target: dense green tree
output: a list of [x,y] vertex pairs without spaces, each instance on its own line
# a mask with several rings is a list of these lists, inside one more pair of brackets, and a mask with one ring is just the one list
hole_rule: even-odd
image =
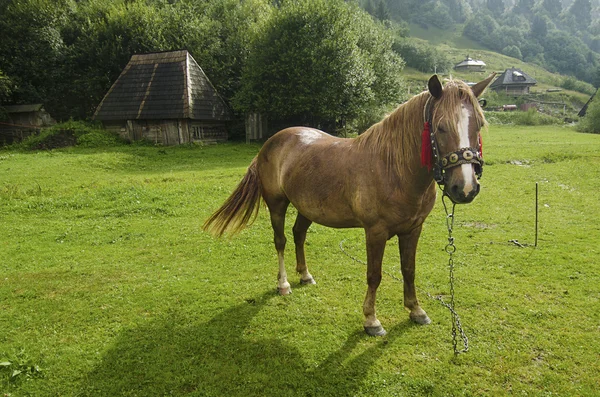
[[418,39],[406,38],[399,38],[394,41],[393,49],[400,54],[408,66],[427,73],[442,73],[450,71],[453,65],[452,60],[442,51],[433,47],[426,42]]
[[591,81],[593,74],[589,69],[591,66],[595,72],[596,65],[590,64],[586,56],[590,52],[581,40],[563,31],[554,30],[549,33],[543,43],[545,51],[545,57],[548,64],[553,70],[566,74],[570,74],[587,81]]
[[546,9],[546,11],[551,18],[557,18],[562,11],[562,4],[560,0],[542,0],[542,6],[545,11]]
[[464,23],[471,14],[471,8],[467,2],[463,0],[443,0],[442,2],[447,6],[449,10],[449,14],[456,23]]
[[590,0],[574,0],[574,1],[568,10],[568,13],[572,15],[575,22],[581,29],[585,29],[589,27],[592,21],[592,8]]
[[505,5],[504,0],[487,0],[487,7],[494,17],[498,18],[504,14],[505,10]]
[[545,38],[548,32],[548,21],[547,17],[535,14],[533,18],[531,25],[530,36],[535,39],[538,40]]
[[484,43],[494,32],[498,30],[499,26],[495,19],[489,15],[481,13],[478,13],[468,20],[464,27],[463,34],[479,42]]
[[503,48],[502,51],[503,54],[514,58],[521,59],[522,59],[522,55],[521,51],[519,47],[515,45],[510,45]]
[[11,79],[4,75],[2,71],[0,69],[0,106],[9,98],[12,92],[13,86]]
[[355,5],[338,0],[308,0],[300,2],[286,2],[275,12],[266,24],[264,31],[257,35],[243,75],[243,87],[236,97],[235,106],[242,111],[259,111],[274,119],[281,119],[330,129],[335,120],[357,117],[365,107],[376,103],[383,104],[397,101],[401,93],[399,75],[403,62],[391,49],[391,36]]
[[517,0],[514,7],[513,8],[512,13],[516,15],[522,15],[528,17],[532,15],[533,14],[534,0]]
[[446,4],[439,0],[425,0],[418,3],[418,11],[413,16],[413,21],[425,26],[435,26],[444,29],[450,28],[455,22],[450,16],[450,9]]
[[378,0],[377,5],[375,11],[375,16],[381,21],[391,20],[390,19],[390,13],[386,3],[384,0]]
[[0,68],[10,79],[14,85],[12,96],[14,103],[41,102],[46,103],[48,110],[52,111],[56,109],[57,102],[50,99],[59,96],[63,77],[60,73],[65,54],[65,45],[62,39],[61,30],[69,20],[72,3],[68,0],[24,0],[9,2],[0,2],[0,61]]
[[592,83],[596,89],[600,88],[600,67],[597,67],[595,72],[594,75]]

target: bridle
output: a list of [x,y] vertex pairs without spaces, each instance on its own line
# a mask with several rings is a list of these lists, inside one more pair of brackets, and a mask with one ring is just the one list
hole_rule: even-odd
[[445,184],[445,178],[446,170],[464,164],[474,164],[475,172],[478,179],[482,178],[483,166],[482,146],[481,133],[478,134],[478,148],[469,147],[461,148],[453,152],[448,153],[442,156],[439,151],[436,135],[433,129],[433,114],[432,110],[433,106],[432,96],[430,96],[427,101],[425,106],[424,113],[425,122],[422,137],[422,148],[421,159],[422,165],[433,171],[435,181],[441,186]]

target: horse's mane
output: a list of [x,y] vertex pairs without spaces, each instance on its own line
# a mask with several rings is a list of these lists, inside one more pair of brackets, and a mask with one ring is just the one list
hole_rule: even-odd
[[391,171],[402,177],[410,169],[409,165],[416,163],[421,153],[421,136],[425,120],[424,112],[428,100],[432,101],[431,106],[433,110],[432,119],[432,127],[435,132],[443,120],[450,128],[449,133],[459,134],[456,130],[462,100],[472,104],[476,121],[480,128],[486,125],[485,117],[477,99],[468,85],[460,80],[450,80],[444,87],[442,96],[437,100],[427,91],[420,93],[401,105],[385,118],[368,129],[356,139],[356,143],[361,147],[382,155]]

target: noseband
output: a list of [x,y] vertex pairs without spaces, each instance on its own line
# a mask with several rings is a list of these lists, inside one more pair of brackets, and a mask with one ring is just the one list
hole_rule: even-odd
[[478,148],[468,147],[459,149],[444,155],[440,155],[435,132],[432,127],[432,96],[427,101],[424,112],[425,122],[422,138],[422,146],[421,161],[423,166],[427,166],[429,170],[433,169],[434,179],[440,185],[445,185],[445,174],[448,169],[464,164],[474,164],[475,172],[478,179],[481,178],[483,169],[482,144],[481,135],[478,133]]

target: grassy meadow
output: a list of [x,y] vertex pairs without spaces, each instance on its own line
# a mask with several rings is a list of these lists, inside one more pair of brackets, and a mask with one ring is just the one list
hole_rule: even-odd
[[[600,388],[600,228],[597,215],[600,211],[600,135],[580,134],[569,128],[492,126],[484,135],[485,166],[480,196],[471,204],[456,207],[456,307],[470,341],[470,352],[455,357],[452,351],[450,313],[438,302],[418,294],[433,323],[425,327],[412,324],[402,304],[402,284],[385,275],[378,293],[378,316],[389,334],[382,338],[367,337],[363,331],[362,302],[366,291],[365,268],[344,255],[338,244],[360,259],[365,257],[363,232],[357,229],[337,230],[313,225],[308,233],[307,262],[318,285],[301,287],[296,276],[291,231],[294,210],[289,209],[287,263],[294,294],[282,298],[276,294],[277,261],[268,217],[264,208],[253,225],[232,239],[215,239],[201,230],[202,222],[227,198],[260,146],[240,144],[170,148],[132,145],[100,149],[75,148],[29,152],[0,149],[0,396],[438,396],[595,396]],[[440,202],[425,223],[417,258],[417,285],[433,295],[449,296],[445,220]],[[399,258],[396,240],[389,240],[383,268],[399,275]],[[534,248],[535,182],[539,184],[539,242]]]

